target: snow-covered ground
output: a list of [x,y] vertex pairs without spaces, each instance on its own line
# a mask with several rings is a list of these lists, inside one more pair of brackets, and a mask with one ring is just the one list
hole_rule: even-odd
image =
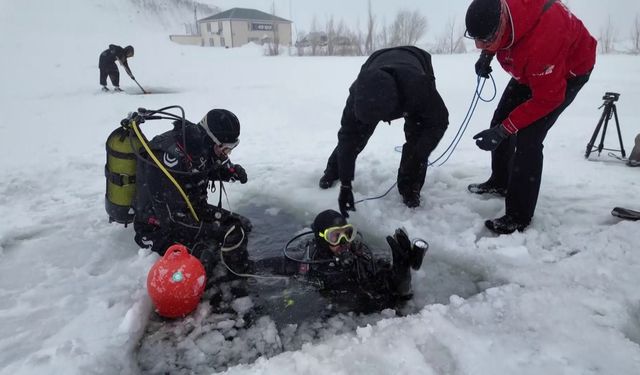
[[[337,190],[319,191],[316,182],[334,145],[347,90],[365,58],[331,58],[263,57],[260,48],[218,49],[179,46],[123,2],[115,5],[93,0],[69,0],[72,12],[52,1],[0,1],[0,83],[0,144],[4,155],[0,160],[0,374],[127,374],[141,372],[139,353],[140,343],[154,313],[145,289],[146,274],[158,257],[135,246],[132,229],[108,223],[104,208],[104,141],[123,116],[139,107],[156,108],[179,103],[192,121],[197,121],[211,108],[226,108],[237,114],[242,124],[241,143],[232,158],[248,170],[250,183],[228,187],[231,207],[263,206],[292,213],[301,221],[309,221],[317,211],[337,206]],[[605,156],[587,162],[583,152],[602,110],[598,110],[604,91],[621,92],[618,110],[627,153],[640,129],[640,59],[632,56],[600,56],[593,77],[547,137],[542,189],[534,222],[526,232],[497,237],[488,234],[482,221],[503,214],[503,200],[467,194],[465,185],[488,178],[490,155],[477,149],[470,137],[487,125],[496,103],[480,104],[467,133],[447,165],[429,170],[421,208],[406,209],[395,190],[383,199],[359,204],[351,220],[368,233],[386,234],[401,226],[432,244],[424,269],[413,274],[417,313],[401,318],[386,312],[357,329],[334,335],[325,335],[297,349],[227,370],[232,374],[640,374],[640,233],[638,223],[622,222],[610,216],[611,207],[620,205],[640,209],[639,171]],[[393,184],[400,156],[393,148],[403,142],[402,122],[380,125],[358,161],[354,188],[356,199],[380,194]],[[450,111],[450,128],[435,155],[442,153],[463,119],[475,88],[474,53],[460,56],[433,56],[438,87]],[[129,61],[136,78],[153,95],[138,95],[139,88],[123,74],[124,95],[99,93],[97,55],[111,43],[136,46],[136,56]],[[182,338],[201,374],[209,371],[200,358],[216,342],[189,344]],[[149,136],[166,128],[156,122],[143,125]],[[211,307],[204,302],[189,322],[207,315]],[[263,321],[262,336],[282,334]],[[608,147],[618,146],[613,125],[607,137]],[[496,71],[498,88],[503,88],[508,77]],[[466,288],[475,281],[480,285],[474,294]]]

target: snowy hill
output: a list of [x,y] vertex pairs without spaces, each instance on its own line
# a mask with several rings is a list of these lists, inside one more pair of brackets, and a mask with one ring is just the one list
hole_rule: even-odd
[[[212,108],[226,108],[237,114],[242,124],[241,143],[232,156],[249,171],[249,184],[228,187],[231,208],[268,207],[263,213],[283,212],[306,223],[320,210],[337,207],[337,190],[319,191],[316,182],[334,145],[347,90],[365,58],[327,58],[263,57],[261,48],[219,49],[181,46],[171,43],[163,23],[140,14],[138,5],[126,1],[67,0],[65,10],[53,1],[5,1],[0,2],[0,49],[6,53],[0,61],[0,144],[4,154],[0,165],[0,374],[76,374],[213,373],[225,355],[250,351],[241,340],[227,340],[237,346],[224,352],[214,332],[185,334],[156,354],[141,350],[146,328],[156,323],[145,288],[146,274],[158,257],[134,245],[132,228],[108,224],[104,208],[104,140],[130,110],[180,104],[193,122]],[[466,193],[467,184],[484,180],[489,175],[489,155],[477,149],[470,136],[486,127],[497,101],[479,105],[470,128],[447,165],[429,170],[421,208],[408,210],[394,190],[384,199],[359,204],[351,221],[365,232],[384,235],[403,225],[413,237],[425,238],[432,244],[423,269],[414,273],[414,314],[398,318],[391,310],[364,320],[364,327],[344,327],[345,320],[334,320],[314,337],[297,337],[293,351],[283,352],[287,331],[276,331],[267,319],[255,331],[273,351],[228,370],[228,374],[640,374],[640,233],[638,223],[618,221],[608,213],[616,205],[640,209],[638,168],[629,168],[605,155],[587,162],[582,155],[601,112],[602,94],[606,91],[621,92],[618,110],[627,153],[640,129],[640,62],[636,56],[600,56],[590,82],[553,128],[545,143],[545,169],[537,212],[531,227],[523,233],[494,238],[484,229],[483,220],[501,215],[504,203],[498,198],[482,198]],[[358,161],[354,189],[356,199],[377,195],[393,184],[400,156],[392,147],[403,143],[402,123],[380,125]],[[462,121],[475,87],[473,68],[476,56],[433,56],[438,86],[451,114],[449,129],[435,154],[443,152]],[[109,43],[136,46],[136,55],[129,62],[138,81],[153,95],[139,95],[140,89],[123,74],[124,94],[104,94],[99,91],[97,59]],[[189,327],[212,314],[206,300],[184,324]],[[168,128],[168,124],[144,124],[148,136]],[[175,356],[188,365],[173,372],[168,367]],[[609,127],[607,146],[616,147],[615,129]],[[509,78],[496,71],[499,91]]]

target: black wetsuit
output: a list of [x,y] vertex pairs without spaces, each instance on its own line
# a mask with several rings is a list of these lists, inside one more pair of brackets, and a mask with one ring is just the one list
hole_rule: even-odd
[[[380,69],[390,73],[394,78],[399,94],[399,106],[386,117],[378,120],[386,122],[401,118],[405,119],[404,131],[406,141],[404,145],[397,179],[400,195],[419,194],[425,180],[428,158],[439,142],[448,126],[448,111],[436,88],[435,79],[430,54],[414,46],[406,46],[379,50],[373,53],[361,67],[361,71]],[[330,156],[324,173],[332,180],[338,179],[344,184],[349,184],[354,178],[355,164],[358,154],[363,150],[379,122],[365,123],[356,117],[355,104],[355,95],[368,95],[355,92],[357,81],[351,85],[341,121],[341,127],[338,133],[338,144]]]
[[[181,122],[174,122],[174,129],[155,137],[149,142],[149,146],[156,157],[169,172],[184,191],[199,220],[194,217],[187,203],[176,187],[154,162],[144,150],[140,151],[142,159],[137,161],[136,197],[134,203],[135,213],[134,228],[136,232],[135,240],[142,247],[148,247],[162,255],[172,243],[180,243],[188,247],[194,256],[198,256],[208,273],[219,258],[218,249],[232,225],[241,226],[247,234],[251,229],[250,221],[241,216],[208,204],[207,200],[209,181],[228,181],[232,178],[234,165],[228,160],[220,160],[213,151],[213,145],[200,126],[187,122],[184,133]],[[246,246],[226,256],[230,259],[237,257],[246,259]],[[237,242],[241,231],[235,231],[228,240],[232,243]]]
[[118,59],[125,69],[126,73],[131,76],[131,72],[128,65],[126,53],[121,46],[111,44],[108,49],[104,50],[100,55],[99,59],[100,81],[100,85],[105,86],[107,85],[106,77],[109,77],[114,87],[119,87],[119,71],[115,62]]
[[351,250],[345,253],[350,256],[335,256],[325,244],[318,245],[316,241],[310,240],[303,245],[302,249],[304,254],[301,259],[311,260],[315,263],[298,262],[287,258],[274,258],[257,261],[253,266],[258,273],[272,273],[290,276],[304,284],[311,285],[323,295],[336,304],[339,310],[341,305],[346,311],[365,312],[371,312],[394,307],[411,297],[411,275],[408,261],[400,260],[394,261],[393,266],[388,259],[374,257],[368,246],[360,241],[354,241],[351,245]]

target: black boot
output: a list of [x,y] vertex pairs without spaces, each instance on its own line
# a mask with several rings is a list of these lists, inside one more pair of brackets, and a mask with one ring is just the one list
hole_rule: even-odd
[[485,226],[493,232],[499,234],[510,234],[516,231],[522,231],[529,225],[529,221],[525,222],[516,220],[515,218],[509,215],[503,215],[505,216],[491,220],[485,221]]
[[320,179],[319,182],[319,187],[322,189],[327,189],[333,186],[333,184],[339,179],[325,173]]
[[410,208],[414,208],[419,207],[421,202],[420,199],[420,194],[416,192],[408,192],[410,193],[403,194],[403,202],[406,206]]
[[468,189],[471,193],[483,195],[481,194],[492,194],[500,196],[505,197],[507,193],[506,187],[503,187],[496,184],[489,180],[483,183],[476,183],[468,185]]

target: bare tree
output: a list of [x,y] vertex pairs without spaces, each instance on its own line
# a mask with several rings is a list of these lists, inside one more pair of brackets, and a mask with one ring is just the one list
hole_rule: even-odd
[[456,27],[456,22],[455,17],[449,20],[441,37],[437,41],[434,50],[435,53],[453,54],[456,53],[466,53],[466,47],[464,43],[464,31]]
[[278,24],[275,19],[276,15],[275,2],[272,2],[271,11],[272,16],[274,17],[272,21],[272,29],[273,37],[267,41],[268,49],[267,54],[270,56],[279,56],[279,41]]
[[336,39],[336,32],[334,24],[334,18],[332,14],[329,19],[328,19],[325,27],[325,31],[327,35],[328,40],[327,41],[327,49],[326,54],[330,56],[334,54],[335,43]]
[[611,21],[611,17],[609,16],[606,24],[604,28],[600,30],[599,43],[601,53],[606,54],[612,53],[614,50],[614,44],[616,33],[615,28]]
[[374,43],[376,47],[376,49],[379,48],[385,48],[389,46],[389,28],[386,24],[386,20],[383,18],[381,23],[379,24],[381,25],[378,32],[374,34]]
[[375,35],[374,37],[375,29],[375,18],[372,11],[371,0],[368,0],[368,11],[367,30],[367,34],[364,48],[366,56],[370,54],[375,50]]
[[640,15],[636,14],[633,26],[632,27],[631,38],[633,45],[633,53],[637,54],[640,53]]
[[[342,56],[351,55],[362,55],[364,39],[362,33],[357,25],[355,31],[348,26],[343,19],[336,23],[333,14],[326,22],[324,31],[299,32],[297,40],[295,44],[299,56],[304,56],[305,54],[318,55],[338,55]],[[316,29],[316,22],[314,17],[312,29]]]
[[[317,55],[317,50],[320,45],[321,45],[321,41],[320,38],[312,37],[310,38],[311,54],[313,56]],[[319,33],[317,23],[318,23],[316,15],[314,15],[312,20],[310,37],[312,35],[319,35]]]
[[305,52],[305,47],[309,46],[308,38],[309,40],[308,34],[303,30],[298,30],[297,35],[297,41],[296,39],[295,46],[297,51],[297,55],[300,56],[304,56]]
[[419,39],[423,37],[426,32],[427,26],[427,19],[417,10],[412,11],[404,10],[400,10],[390,28],[390,46],[410,45],[414,45]]

